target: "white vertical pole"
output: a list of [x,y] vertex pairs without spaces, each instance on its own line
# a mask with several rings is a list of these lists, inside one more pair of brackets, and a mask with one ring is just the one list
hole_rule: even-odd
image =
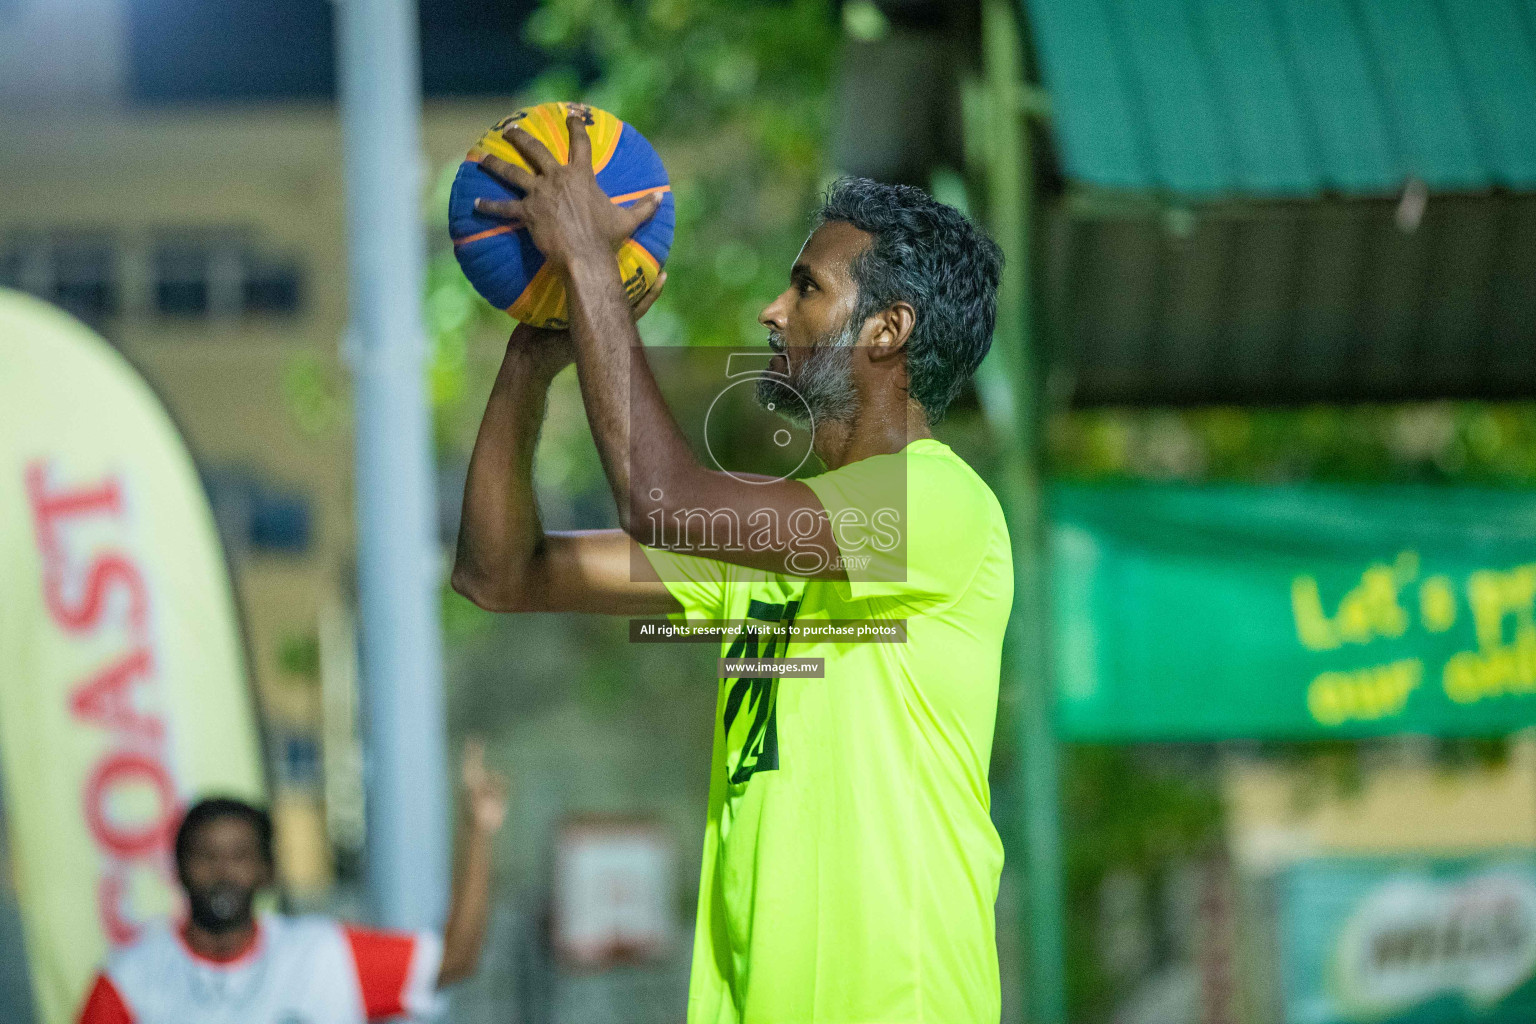
[[420,134],[420,79],[415,0],[337,0],[338,70],[347,184],[351,322],[348,342],[354,378],[357,521],[367,816],[367,881],[379,922],[393,927],[440,927],[448,890],[448,827],[437,543],[429,413],[424,378],[425,338],[422,313],[425,260],[420,208],[424,178]]

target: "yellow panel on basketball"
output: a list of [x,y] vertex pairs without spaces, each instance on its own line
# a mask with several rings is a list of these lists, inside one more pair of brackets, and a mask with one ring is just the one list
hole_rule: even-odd
[[521,109],[499,122],[470,149],[466,159],[476,162],[488,153],[525,170],[532,170],[515,148],[503,138],[502,133],[513,124],[518,124],[545,145],[561,163],[569,162],[569,138],[566,120],[573,105],[584,111],[592,150],[594,172],[601,172],[612,159],[625,124],[609,112],[595,108],[558,102]]

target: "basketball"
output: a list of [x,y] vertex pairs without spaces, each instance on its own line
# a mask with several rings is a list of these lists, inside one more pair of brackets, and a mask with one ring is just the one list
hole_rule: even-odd
[[482,297],[517,320],[540,328],[563,329],[570,323],[565,281],[546,262],[527,231],[475,212],[475,199],[522,199],[523,193],[506,185],[480,167],[480,161],[490,154],[526,170],[533,170],[501,133],[511,124],[519,123],[563,163],[569,161],[569,132],[565,119],[573,106],[585,113],[597,183],[615,203],[627,206],[651,193],[662,193],[661,207],[620,247],[617,258],[624,289],[631,305],[638,303],[656,279],[667,258],[673,238],[675,207],[666,171],[655,149],[636,129],[604,110],[561,102],[522,108],[495,125],[470,149],[455,178],[449,200],[449,230],[462,272]]

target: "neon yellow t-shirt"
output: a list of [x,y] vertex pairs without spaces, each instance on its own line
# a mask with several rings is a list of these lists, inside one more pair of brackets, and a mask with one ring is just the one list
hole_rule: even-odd
[[804,624],[820,619],[907,621],[906,643],[790,642],[787,648],[740,635],[722,647],[722,656],[825,658],[825,678],[723,679],[717,702],[712,772],[687,1018],[688,1024],[971,1024],[999,1018],[999,980],[993,916],[1003,852],[991,818],[987,773],[996,715],[1001,647],[1014,589],[1009,538],[1000,506],[988,486],[943,443],[923,438],[894,454],[871,457],[807,480],[829,514],[850,582],[780,576],[673,551],[643,549],[690,619],[743,619]]

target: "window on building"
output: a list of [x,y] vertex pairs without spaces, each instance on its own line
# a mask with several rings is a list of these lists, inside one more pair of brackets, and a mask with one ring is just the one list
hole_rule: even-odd
[[229,317],[245,314],[291,314],[299,311],[302,294],[302,273],[296,260],[271,256],[261,251],[250,232],[234,230],[212,230],[164,235],[155,245],[152,259],[156,286],[155,308],[163,315]]
[[255,471],[237,466],[217,466],[203,469],[203,478],[217,526],[224,544],[231,552],[290,556],[303,554],[309,550],[313,539],[313,511],[311,498],[300,492],[281,489],[265,481]]
[[54,249],[54,293],[51,301],[88,322],[94,322],[115,314],[119,308],[119,290],[115,265],[116,251],[111,239],[103,236],[58,239]]
[[246,254],[250,247],[246,232],[209,230],[169,233],[159,238],[153,246],[152,265],[155,284],[155,310],[163,315],[176,317],[233,316],[242,312]]
[[63,308],[84,320],[94,323],[118,311],[119,295],[114,264],[115,250],[111,236],[101,233],[65,233],[21,233],[6,239],[0,246],[0,284],[27,292]]
[[154,308],[159,313],[170,316],[205,316],[209,311],[209,292],[205,264],[199,260],[197,252],[173,247],[158,247],[154,255]]
[[271,553],[290,554],[301,554],[308,550],[311,540],[311,511],[309,501],[301,495],[275,492],[263,489],[258,492],[253,507],[249,532],[251,547]]
[[103,232],[28,232],[0,238],[0,285],[29,292],[94,324],[113,316],[146,311],[173,318],[233,318],[243,316],[285,316],[300,313],[304,296],[303,266],[295,259],[266,251],[249,229],[222,228],[205,230],[166,232],[147,244]]
[[255,260],[243,283],[243,301],[246,312],[266,314],[292,314],[300,309],[302,298],[302,274],[296,261]]

